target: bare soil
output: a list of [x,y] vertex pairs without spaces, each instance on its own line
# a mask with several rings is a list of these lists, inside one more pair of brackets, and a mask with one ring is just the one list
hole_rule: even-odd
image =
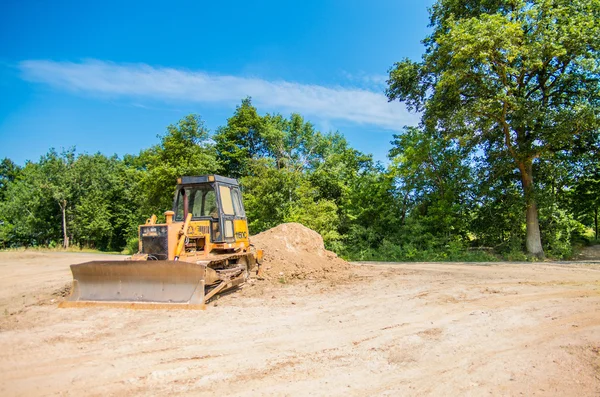
[[[280,278],[279,274],[292,268],[273,268],[273,279],[252,281],[239,290],[216,299],[205,311],[109,309],[105,308],[61,309],[57,307],[71,278],[69,264],[108,257],[88,254],[21,252],[0,252],[0,396],[72,395],[336,395],[345,396],[386,395],[390,396],[455,395],[554,395],[590,396],[600,394],[600,263],[509,263],[485,265],[428,263],[400,264],[340,264],[342,279],[316,276],[330,273],[317,270],[299,277]],[[297,266],[313,266],[308,255]]]

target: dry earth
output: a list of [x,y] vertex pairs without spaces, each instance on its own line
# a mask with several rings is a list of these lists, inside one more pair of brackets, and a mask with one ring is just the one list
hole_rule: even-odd
[[339,280],[296,280],[287,284],[257,280],[211,303],[206,311],[154,311],[97,308],[58,309],[65,285],[71,278],[68,265],[102,257],[88,254],[0,252],[0,395],[219,395],[421,395],[560,395],[587,396],[600,394],[600,263],[516,264],[471,265],[433,263],[361,265],[352,266],[349,277]]

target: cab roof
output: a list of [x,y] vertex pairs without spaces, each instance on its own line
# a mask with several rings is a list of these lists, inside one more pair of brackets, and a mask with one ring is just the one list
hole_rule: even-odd
[[236,179],[213,174],[209,175],[195,176],[185,176],[178,178],[178,185],[206,184],[204,183],[218,182],[223,183],[235,186],[238,186],[238,183]]

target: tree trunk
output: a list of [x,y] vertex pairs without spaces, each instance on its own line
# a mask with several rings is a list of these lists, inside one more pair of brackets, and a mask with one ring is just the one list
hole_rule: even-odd
[[599,239],[599,237],[598,232],[599,234],[598,225],[598,208],[595,208],[594,213],[595,232],[595,238],[597,242]]
[[63,238],[63,248],[67,249],[69,246],[69,238],[67,233],[66,214],[66,207],[67,203],[64,199],[61,203],[62,214],[62,218]]
[[545,256],[541,242],[541,237],[538,219],[538,215],[537,206],[534,198],[531,198],[527,204],[526,217],[526,249],[529,254],[542,258]]
[[541,237],[538,218],[537,206],[534,193],[532,160],[527,160],[523,162],[518,163],[522,178],[522,182],[526,205],[526,248],[528,253],[539,258],[544,258],[544,253],[541,241]]

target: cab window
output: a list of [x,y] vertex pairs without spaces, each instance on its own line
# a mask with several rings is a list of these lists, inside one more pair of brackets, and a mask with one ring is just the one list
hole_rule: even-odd
[[188,211],[192,213],[192,218],[206,217],[210,216],[216,218],[218,217],[218,209],[215,192],[212,187],[207,185],[208,186],[197,186],[180,189],[177,201],[175,219],[177,221],[184,221],[184,216],[185,200],[188,199]]
[[240,216],[244,216],[243,210],[240,193],[238,189],[232,189],[232,196],[235,213],[236,215]]
[[234,210],[232,198],[231,194],[231,190],[229,187],[225,186],[219,186],[219,190],[221,198],[222,208],[224,214],[227,215],[234,215]]
[[218,218],[218,210],[215,191],[211,189],[211,190],[205,193],[204,200],[204,205],[202,211],[203,216],[210,216],[214,218]]
[[175,214],[175,220],[178,221],[183,220],[184,216],[184,207],[185,191],[184,189],[180,189],[178,194],[177,197],[177,202]]

